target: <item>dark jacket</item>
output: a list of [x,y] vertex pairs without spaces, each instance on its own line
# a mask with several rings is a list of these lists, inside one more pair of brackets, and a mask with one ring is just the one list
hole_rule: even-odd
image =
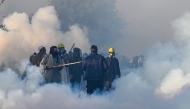
[[[83,75],[82,63],[77,64],[69,65],[69,74],[73,76],[72,77],[71,82],[80,82],[81,78],[81,75]],[[76,57],[72,56],[69,60],[69,63],[77,62],[82,61],[82,58],[80,57]]]
[[86,71],[85,76],[84,76],[86,80],[104,80],[105,78],[105,73],[106,71],[108,66],[106,61],[104,57],[96,53],[95,54],[91,54],[85,58],[83,62],[83,66],[82,66],[84,71]]
[[106,79],[110,82],[112,82],[116,77],[116,76],[120,77],[121,75],[119,66],[119,62],[117,58],[111,58],[111,59],[107,57],[106,60],[108,64],[108,71],[107,69]]

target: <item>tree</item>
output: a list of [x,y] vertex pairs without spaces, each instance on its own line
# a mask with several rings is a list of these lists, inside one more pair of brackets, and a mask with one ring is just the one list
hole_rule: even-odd
[[0,24],[0,29],[1,29],[8,32],[8,30],[5,25]]
[[0,6],[4,1],[6,0],[1,0],[0,2]]
[[50,5],[54,6],[58,14],[58,16],[61,22],[61,28],[63,32],[68,31],[69,27],[74,24],[77,24],[81,27],[86,27],[88,28],[89,38],[91,43],[93,44],[97,44],[101,46],[103,46],[106,44],[113,43],[118,37],[122,36],[121,31],[124,27],[124,21],[119,17],[115,6],[116,0],[49,0]]

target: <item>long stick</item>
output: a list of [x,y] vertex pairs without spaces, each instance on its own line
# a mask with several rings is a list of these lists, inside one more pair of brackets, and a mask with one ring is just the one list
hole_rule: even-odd
[[70,49],[69,53],[70,52],[72,52],[73,47],[74,49],[75,44],[75,42]]
[[63,64],[63,66],[67,65],[71,65],[81,63],[83,62],[81,61],[77,62],[76,62],[65,64]]
[[[70,65],[81,63],[83,61],[78,61],[80,62],[76,62],[65,64],[61,65],[63,66]],[[53,66],[53,68],[56,68],[60,66],[58,66]]]

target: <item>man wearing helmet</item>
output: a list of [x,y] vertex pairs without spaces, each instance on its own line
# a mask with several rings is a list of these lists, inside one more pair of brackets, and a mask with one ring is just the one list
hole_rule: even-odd
[[58,43],[58,53],[61,58],[62,56],[62,58],[65,63],[69,63],[66,61],[68,61],[68,57],[66,52],[65,47],[61,42],[59,45]]
[[[70,57],[69,54],[66,53],[65,46],[61,43],[59,44],[58,45],[58,53],[62,60],[64,64],[67,64],[69,60]],[[69,72],[67,67],[64,67],[61,71],[61,76],[62,82],[67,83],[69,83]]]
[[115,52],[114,48],[109,48],[108,53],[108,58],[107,56],[106,60],[108,64],[108,68],[106,76],[106,81],[107,83],[106,84],[108,89],[112,88],[112,83],[114,80],[115,79],[120,77],[121,75],[120,71],[119,62],[117,58],[115,58]]

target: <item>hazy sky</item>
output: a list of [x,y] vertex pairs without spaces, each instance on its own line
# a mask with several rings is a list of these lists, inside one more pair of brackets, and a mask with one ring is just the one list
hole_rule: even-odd
[[[120,39],[113,45],[120,54],[123,54],[129,58],[132,58],[133,56],[142,54],[151,46],[156,42],[159,41],[164,43],[173,40],[174,32],[172,28],[172,22],[185,13],[190,11],[190,5],[189,7],[190,1],[188,0],[117,0],[117,4],[116,5],[121,17],[124,18],[127,24],[125,29],[123,30],[125,35],[126,36]],[[14,11],[21,12],[27,12],[28,14],[33,13],[40,7],[46,6],[47,4],[47,0],[5,0],[5,1],[0,7],[0,21],[2,21],[2,16],[5,15],[5,16],[9,13],[13,13]]]
[[119,49],[120,51],[119,52],[125,53],[130,56],[142,54],[141,53],[153,44],[158,41],[165,42],[171,41],[173,40],[174,32],[172,28],[172,22],[185,13],[190,11],[190,6],[189,8],[190,1],[188,0],[116,0],[118,1],[117,6],[121,16],[124,18],[127,23],[127,26],[125,30],[126,35],[125,39],[119,40],[119,46],[123,45],[126,47],[119,47],[117,48],[122,48],[124,49]]
[[3,4],[0,7],[0,21],[2,21],[2,16],[7,16],[8,14],[12,14],[14,12],[27,12],[25,13],[30,14],[35,12],[39,9],[37,8],[43,7],[47,5],[47,0],[5,0]]

